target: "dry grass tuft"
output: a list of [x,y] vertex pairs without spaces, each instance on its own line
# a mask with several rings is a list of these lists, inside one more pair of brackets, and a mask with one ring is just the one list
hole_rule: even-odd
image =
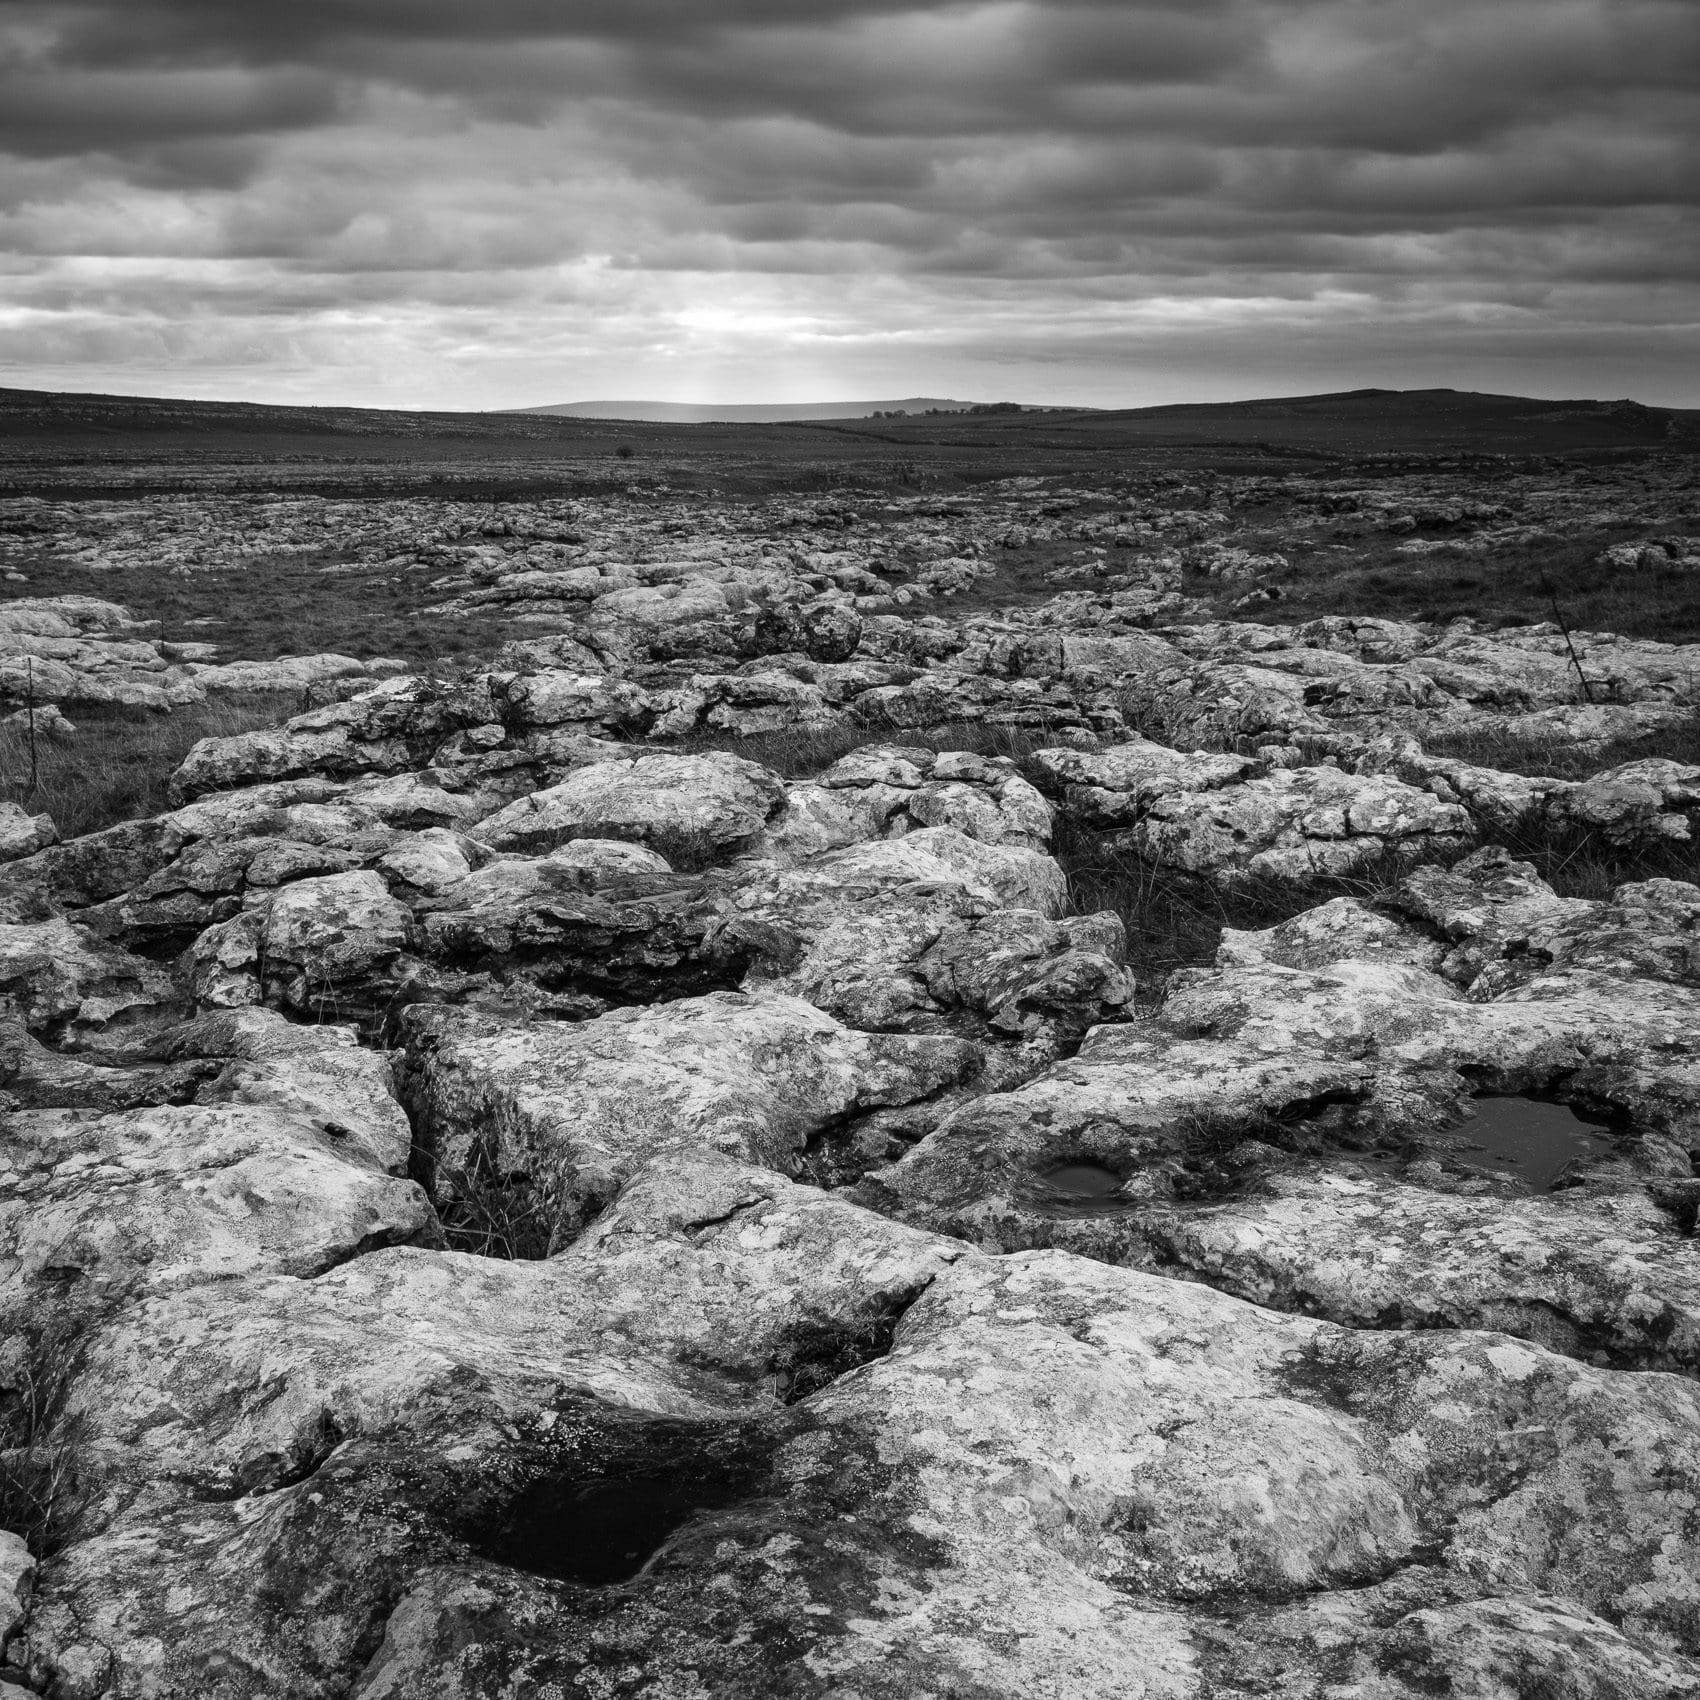
[[1142,985],[1155,988],[1175,969],[1213,964],[1223,928],[1260,931],[1343,894],[1374,904],[1389,895],[1401,869],[1394,861],[1358,876],[1299,885],[1268,879],[1246,880],[1226,888],[1199,874],[1164,866],[1116,843],[1113,836],[1087,831],[1059,817],[1053,836],[1053,854],[1064,871],[1074,912],[1114,911],[1122,920],[1128,937],[1128,959]]
[[577,1223],[577,1196],[564,1174],[500,1176],[481,1166],[457,1181],[457,1196],[438,1207],[444,1238],[449,1249],[497,1259],[531,1261],[544,1260],[568,1244],[573,1235],[565,1230]]
[[34,1557],[51,1557],[64,1544],[77,1503],[74,1426],[64,1419],[64,1407],[77,1362],[77,1339],[71,1324],[59,1322],[33,1328],[14,1342],[12,1362],[0,1383],[0,1527],[22,1536]]
[[1667,841],[1630,847],[1614,846],[1584,827],[1533,822],[1523,828],[1502,830],[1489,835],[1485,842],[1500,844],[1518,858],[1533,864],[1538,874],[1563,898],[1609,899],[1620,885],[1662,877],[1700,883],[1700,843]]

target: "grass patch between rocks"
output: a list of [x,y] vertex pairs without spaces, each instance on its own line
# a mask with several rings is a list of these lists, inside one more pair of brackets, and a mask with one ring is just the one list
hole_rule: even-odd
[[1224,928],[1261,931],[1340,895],[1375,903],[1389,895],[1400,871],[1395,864],[1351,878],[1330,879],[1302,886],[1267,878],[1245,879],[1228,888],[1205,876],[1166,866],[1116,844],[1113,836],[1087,831],[1059,817],[1053,835],[1053,853],[1067,880],[1072,907],[1079,914],[1110,910],[1121,918],[1127,933],[1129,963],[1143,987],[1156,987],[1174,970],[1213,964]]
[[15,725],[0,726],[0,800],[14,802],[31,813],[50,813],[63,838],[72,838],[130,819],[148,818],[170,809],[167,781],[197,741],[276,726],[302,709],[299,691],[213,698],[165,713],[116,705],[80,705],[66,714],[78,731],[64,739],[37,735],[35,782],[32,790],[30,741],[26,729]]
[[1650,758],[1662,758],[1689,765],[1700,765],[1700,712],[1687,720],[1640,737],[1582,744],[1519,739],[1494,730],[1438,735],[1424,741],[1426,753],[1504,772],[1569,780],[1584,780],[1621,765]]
[[23,1538],[35,1558],[51,1557],[64,1544],[77,1501],[74,1436],[62,1412],[79,1356],[73,1328],[61,1321],[52,1321],[15,1337],[11,1362],[0,1382],[0,1527]]
[[1538,874],[1562,897],[1598,900],[1609,899],[1622,884],[1665,878],[1700,883],[1700,843],[1678,840],[1624,847],[1612,845],[1595,832],[1577,825],[1554,826],[1534,821],[1524,827],[1498,830],[1484,837],[1484,843],[1499,844],[1519,859],[1532,863]]
[[[1693,572],[1676,567],[1614,571],[1598,564],[1599,553],[1611,543],[1637,538],[1646,528],[1640,526],[1498,544],[1486,553],[1400,554],[1397,538],[1346,525],[1332,535],[1299,541],[1275,532],[1270,543],[1289,558],[1290,568],[1263,581],[1279,592],[1279,600],[1257,608],[1256,619],[1283,625],[1332,614],[1444,623],[1461,616],[1495,625],[1522,626],[1553,621],[1555,599],[1566,623],[1576,632],[1607,632],[1670,643],[1700,642],[1700,605]],[[1223,581],[1188,573],[1185,594],[1216,601],[1223,612],[1251,587],[1244,581]]]

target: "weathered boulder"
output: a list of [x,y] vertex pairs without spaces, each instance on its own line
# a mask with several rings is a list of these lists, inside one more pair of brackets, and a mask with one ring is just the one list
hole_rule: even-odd
[[350,779],[369,774],[394,774],[424,767],[451,737],[468,729],[494,725],[500,717],[487,677],[447,686],[431,679],[410,676],[387,680],[344,701],[295,716],[281,728],[197,741],[171,779],[172,798],[182,802],[259,780],[279,780],[312,775],[332,779]]
[[743,864],[731,878],[712,877],[704,894],[721,912],[721,948],[746,952],[745,985],[799,996],[855,1026],[874,1031],[983,1031],[986,1022],[1005,1035],[1075,1034],[1121,1010],[1134,994],[1121,924],[1109,915],[1052,920],[1068,907],[1062,872],[1048,856],[1016,845],[980,843],[951,827],[934,827],[812,856],[793,865]]
[[473,870],[473,858],[481,853],[472,841],[443,827],[430,827],[402,838],[388,847],[376,865],[376,870],[397,894],[435,896],[466,878]]
[[283,888],[264,907],[259,936],[260,972],[266,995],[299,1014],[316,1016],[381,1008],[395,993],[397,966],[409,940],[410,918],[406,905],[393,898],[376,872],[361,871],[303,880]]
[[1532,826],[1579,830],[1617,847],[1640,848],[1692,840],[1695,820],[1700,817],[1700,767],[1651,758],[1625,764],[1578,781],[1503,772],[1444,757],[1431,757],[1408,735],[1391,735],[1376,739],[1354,764],[1360,773],[1392,773],[1448,802],[1460,803],[1484,827],[1503,829]]
[[376,678],[406,673],[407,663],[393,658],[357,658],[335,653],[316,654],[219,663],[187,662],[187,668],[194,681],[210,694],[261,694],[290,692],[307,693],[315,686],[336,682],[350,689],[350,682],[369,682]]
[[209,1058],[217,1071],[196,1093],[197,1102],[265,1106],[307,1118],[332,1140],[344,1161],[398,1175],[407,1173],[412,1136],[406,1116],[395,1096],[390,1061],[384,1054],[358,1044],[354,1029],[318,1022],[302,1026],[266,1009],[245,1008],[206,1014],[149,1042],[145,1055],[169,1064]]
[[1623,765],[1549,794],[1545,806],[1547,817],[1557,823],[1574,825],[1600,835],[1608,844],[1631,845],[1663,840],[1689,841],[1695,837],[1695,822],[1700,819],[1700,767],[1662,759],[1647,759]]
[[839,597],[819,597],[808,600],[783,600],[761,606],[747,647],[756,655],[799,651],[818,661],[833,663],[848,661],[856,652],[862,639],[862,621],[853,604]]
[[11,1116],[0,1193],[0,1310],[15,1329],[27,1318],[39,1325],[58,1306],[105,1307],[138,1293],[270,1271],[309,1277],[372,1248],[436,1234],[436,1218],[419,1186],[350,1161],[352,1140],[337,1124],[282,1107],[235,1103],[159,1107],[103,1115],[69,1110],[24,1111]]
[[1056,784],[1063,786],[1068,814],[1083,825],[1102,830],[1134,827],[1158,799],[1178,794],[1195,795],[1232,786],[1262,773],[1265,767],[1256,757],[1181,751],[1142,737],[1101,750],[1049,749],[1038,751],[1033,760]]
[[873,744],[851,752],[818,775],[813,785],[850,814],[861,838],[888,837],[926,827],[951,827],[980,842],[1043,849],[1049,844],[1052,820],[1050,806],[1008,758],[988,758],[960,751],[936,753],[923,747]]
[[684,1139],[786,1172],[797,1172],[811,1140],[879,1106],[908,1105],[968,1080],[979,1064],[975,1048],[959,1040],[857,1033],[796,998],[722,993],[645,1009],[623,1009],[571,1026],[513,1028],[460,1011],[414,1010],[405,1017],[416,1074],[411,1093],[440,1196],[451,1198],[471,1185],[526,1179],[553,1201],[555,1238],[570,1238],[658,1145]]
[[1071,817],[1095,829],[1118,831],[1122,843],[1157,862],[1231,882],[1252,878],[1299,884],[1357,873],[1388,863],[1446,859],[1470,847],[1477,829],[1465,809],[1381,772],[1350,774],[1332,766],[1268,769],[1252,758],[1197,752],[1189,755],[1143,740],[1100,752],[1044,751],[1036,758],[1065,788],[1065,806]]
[[1007,842],[989,843],[970,837],[952,824],[918,828],[895,838],[859,844],[811,860],[809,871],[838,882],[848,890],[909,885],[960,884],[970,891],[987,894],[1001,906],[1030,909],[1053,918],[1065,912],[1068,902],[1064,875],[1049,855]]
[[702,877],[673,874],[662,858],[636,844],[579,838],[540,858],[499,857],[436,896],[416,903],[416,947],[425,960],[449,974],[471,975],[465,992],[474,1002],[501,1005],[515,1017],[525,1012],[582,1018],[617,1004],[734,987],[752,955],[749,942],[727,935],[719,905],[705,898]]
[[737,757],[715,752],[699,756],[653,755],[581,768],[559,785],[521,799],[487,819],[478,828],[479,839],[497,849],[545,853],[576,838],[625,839],[648,845],[677,864],[683,858],[709,862],[737,852],[758,836],[784,803],[784,783],[767,769]]
[[1274,772],[1219,791],[1169,794],[1157,800],[1129,836],[1135,847],[1156,861],[1229,881],[1252,876],[1299,885],[1318,878],[1347,876],[1382,866],[1455,856],[1472,846],[1476,830],[1467,812],[1396,780],[1352,775],[1324,767]]
[[491,693],[502,721],[510,727],[525,730],[571,726],[602,730],[643,730],[655,713],[643,688],[600,671],[585,673],[553,668],[491,678]]
[[0,926],[0,1016],[17,1020],[34,1033],[70,1030],[85,1036],[128,1024],[172,1002],[170,980],[154,965],[102,941],[85,929],[60,918],[37,923]]
[[0,861],[9,861],[28,856],[57,842],[59,835],[50,815],[43,813],[32,816],[13,802],[0,802]]
[[1484,1000],[1557,971],[1578,970],[1627,981],[1648,980],[1700,986],[1700,888],[1687,881],[1659,879],[1624,884],[1606,901],[1561,898],[1526,864],[1498,847],[1488,847],[1448,869],[1421,869],[1406,879],[1391,899],[1398,909],[1434,931],[1446,943],[1432,964],[1474,999]]

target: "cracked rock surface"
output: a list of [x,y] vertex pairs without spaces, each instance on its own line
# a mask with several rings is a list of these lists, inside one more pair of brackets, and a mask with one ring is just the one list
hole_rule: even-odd
[[[1700,1691],[1700,886],[1666,874],[1556,890],[1515,846],[1537,840],[1679,857],[1694,841],[1700,767],[1609,753],[1695,713],[1695,648],[1585,633],[1342,617],[1268,626],[1186,601],[1181,574],[1262,584],[1286,557],[1232,541],[1226,509],[1257,494],[1249,476],[1110,513],[1006,479],[975,504],[901,497],[875,528],[834,502],[723,508],[691,529],[626,497],[517,504],[500,528],[454,503],[209,500],[200,532],[147,526],[148,497],[90,504],[76,546],[193,571],[250,525],[275,555],[339,522],[351,552],[437,575],[444,618],[516,609],[528,635],[452,680],[371,669],[281,727],[198,743],[173,777],[173,809],[66,841],[23,809],[0,818],[0,1688],[63,1700],[707,1700],[1207,1700],[1272,1693],[1302,1700],[1668,1700]],[[99,675],[116,691],[236,688],[184,670],[119,605],[12,605],[0,650]],[[1315,513],[1462,554],[1565,509],[1562,483],[1407,510],[1384,487],[1302,489]],[[1129,959],[1162,881],[1273,906],[1167,976]],[[977,607],[998,551],[1078,544],[1037,602]],[[1582,779],[1493,767],[1491,740],[1543,737],[1602,752]],[[1113,910],[1080,899],[1089,858],[1124,858],[1146,884]],[[6,539],[74,521],[43,505],[0,507]],[[1013,756],[939,727],[1021,732]],[[772,737],[821,738],[820,760],[791,759]],[[1429,753],[1467,728],[1483,759]]]

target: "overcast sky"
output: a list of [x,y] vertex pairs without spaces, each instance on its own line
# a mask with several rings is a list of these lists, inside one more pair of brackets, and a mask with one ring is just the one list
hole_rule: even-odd
[[1700,405],[1700,0],[997,0],[989,5],[876,0],[0,0],[0,384],[217,397],[483,408],[605,396],[741,402],[930,395],[1119,404],[1426,384]]

